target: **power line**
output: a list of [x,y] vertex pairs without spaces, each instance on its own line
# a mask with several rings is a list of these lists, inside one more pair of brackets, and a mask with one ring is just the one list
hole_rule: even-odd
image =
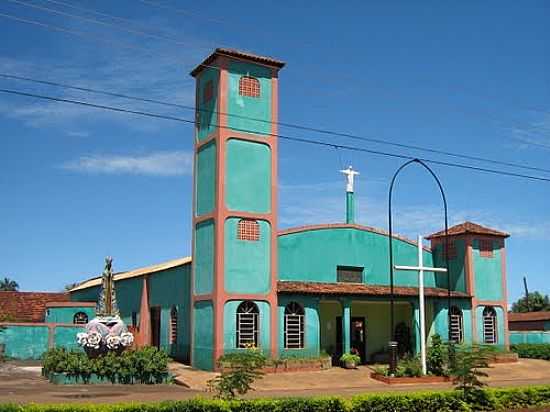
[[[395,153],[379,151],[355,146],[336,144],[328,142],[270,133],[261,133],[264,135],[275,137],[285,140],[339,149],[361,152],[388,157],[411,160],[416,159],[439,165],[499,175],[521,178],[538,181],[550,182],[550,178],[516,173],[495,169],[491,169],[457,163],[455,163],[426,158],[417,158],[412,156]],[[99,109],[143,116],[152,118],[175,121],[195,125],[196,121],[177,117],[148,112],[133,110],[81,101],[36,94],[7,89],[0,89],[0,92],[9,94],[36,98],[46,100],[66,103]],[[219,125],[212,125],[216,127],[247,133],[251,133],[256,134],[256,131]]]
[[68,13],[50,8],[33,4],[18,0],[6,0],[20,5],[21,5],[56,14],[72,18],[83,21],[110,27],[136,35],[139,35],[155,39],[163,40],[172,42],[179,45],[186,46],[189,44],[177,40],[138,30],[131,29],[112,23],[102,21],[97,19],[80,16],[74,14]]
[[213,22],[221,24],[228,24],[225,21],[202,16],[197,13],[190,11],[186,9],[178,8],[173,7],[146,0],[137,0],[144,4],[171,11],[180,14],[184,14],[190,16],[194,16],[203,19],[207,21]]
[[255,121],[260,123],[269,124],[275,123],[279,126],[323,134],[354,139],[368,142],[409,149],[427,152],[458,158],[502,165],[511,167],[543,172],[550,173],[550,169],[543,168],[515,163],[451,152],[419,146],[403,144],[380,139],[361,136],[318,128],[283,122],[273,122],[269,120],[261,119],[235,114],[226,113],[217,111],[198,108],[191,106],[173,103],[152,99],[127,95],[121,93],[109,92],[101,90],[36,79],[4,73],[0,73],[0,77],[42,84],[104,95],[149,103],[157,104],[170,107],[221,115]]

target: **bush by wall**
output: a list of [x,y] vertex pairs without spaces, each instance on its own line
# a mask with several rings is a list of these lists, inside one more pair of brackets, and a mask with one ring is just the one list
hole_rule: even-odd
[[240,401],[225,401],[198,399],[185,401],[139,404],[105,404],[95,405],[91,404],[39,405],[20,405],[0,404],[0,412],[97,412],[101,411],[112,412],[301,412],[373,412],[392,411],[399,412],[474,411],[487,411],[550,406],[550,386],[538,387],[503,389],[489,389],[478,391],[474,397],[470,397],[466,401],[462,396],[462,392],[456,391],[372,394],[357,396],[349,400],[335,397],[329,398],[280,399],[274,400],[267,399]]
[[517,353],[520,358],[526,358],[539,359],[550,360],[550,344],[519,344],[511,346],[511,350]]
[[166,375],[168,371],[168,357],[166,353],[153,347],[146,347],[138,350],[129,350],[119,354],[109,352],[96,358],[90,358],[84,353],[80,351],[68,351],[63,348],[49,350],[43,357],[43,375],[47,377],[54,373],[63,373],[70,376],[87,383],[93,374],[98,378],[117,383],[160,383],[166,380]]

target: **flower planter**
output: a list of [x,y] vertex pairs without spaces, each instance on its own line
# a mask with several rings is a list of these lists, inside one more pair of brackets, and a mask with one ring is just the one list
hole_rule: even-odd
[[382,375],[374,372],[369,376],[376,380],[383,382],[387,384],[404,384],[441,383],[450,382],[450,378],[442,376],[431,376],[409,377],[393,377]]
[[356,362],[352,361],[343,361],[342,364],[343,368],[348,369],[356,369],[357,367],[357,366]]
[[[120,382],[116,380],[113,382],[109,379],[101,377],[95,374],[91,374],[87,380],[79,376],[69,375],[65,373],[50,373],[47,377],[49,381],[53,384],[62,385],[85,384],[140,384],[140,382],[134,381],[128,383],[124,382]],[[173,377],[169,372],[162,374],[160,383],[165,384],[170,383]]]
[[497,353],[493,355],[490,355],[488,360],[489,364],[490,364],[513,363],[518,362],[518,354],[513,352],[507,352],[503,353]]

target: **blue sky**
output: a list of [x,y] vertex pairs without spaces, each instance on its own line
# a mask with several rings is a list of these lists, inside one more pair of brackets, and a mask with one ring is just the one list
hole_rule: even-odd
[[[7,0],[0,3],[0,13],[47,24],[50,29],[0,16],[0,71],[191,105],[194,101],[193,80],[187,73],[216,46],[234,47],[280,58],[288,63],[280,75],[280,120],[387,140],[550,168],[550,55],[548,51],[550,6],[547,1],[425,2],[270,2],[212,1],[208,2],[160,1],[165,9],[137,0],[103,1],[73,1],[71,5],[131,20],[117,20],[66,6],[68,0]],[[1,94],[0,99],[1,142],[0,159],[0,275],[16,279],[24,290],[54,290],[101,272],[104,255],[114,255],[115,270],[125,270],[190,254],[192,126]],[[512,232],[508,244],[508,285],[512,300],[521,294],[521,277],[527,273],[531,289],[549,293],[548,278],[550,229],[549,184],[435,166],[447,190],[452,224],[467,219]],[[342,165],[352,164],[361,172],[356,185],[359,223],[386,228],[386,193],[391,175],[401,162],[394,159],[286,142],[280,142],[280,227],[344,220],[344,181],[338,171]],[[396,196],[396,229],[411,237],[441,229],[442,215],[437,190],[424,171],[411,169],[399,181]],[[0,87],[192,118],[192,112],[2,79]],[[420,156],[428,154],[282,128],[280,133]],[[109,23],[101,25],[45,11],[44,7]],[[79,36],[51,29],[51,25],[79,32]],[[125,32],[121,28],[155,34],[151,37]],[[28,7],[19,3],[27,2],[41,8]]]

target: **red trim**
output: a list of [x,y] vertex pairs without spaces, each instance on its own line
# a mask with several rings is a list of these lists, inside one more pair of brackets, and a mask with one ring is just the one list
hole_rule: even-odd
[[84,302],[72,301],[70,302],[50,302],[45,304],[46,308],[65,307],[95,307],[97,303],[93,302]]
[[[379,234],[387,237],[389,233],[381,229],[376,228],[357,224],[335,223],[333,224],[324,224],[308,225],[285,229],[278,232],[278,236],[283,236],[296,233],[310,231],[332,229],[348,229],[350,228],[359,230]],[[400,235],[393,235],[394,239],[400,240],[415,246],[417,245],[417,242],[407,238]],[[432,251],[431,247],[423,246],[423,249],[428,252]]]

